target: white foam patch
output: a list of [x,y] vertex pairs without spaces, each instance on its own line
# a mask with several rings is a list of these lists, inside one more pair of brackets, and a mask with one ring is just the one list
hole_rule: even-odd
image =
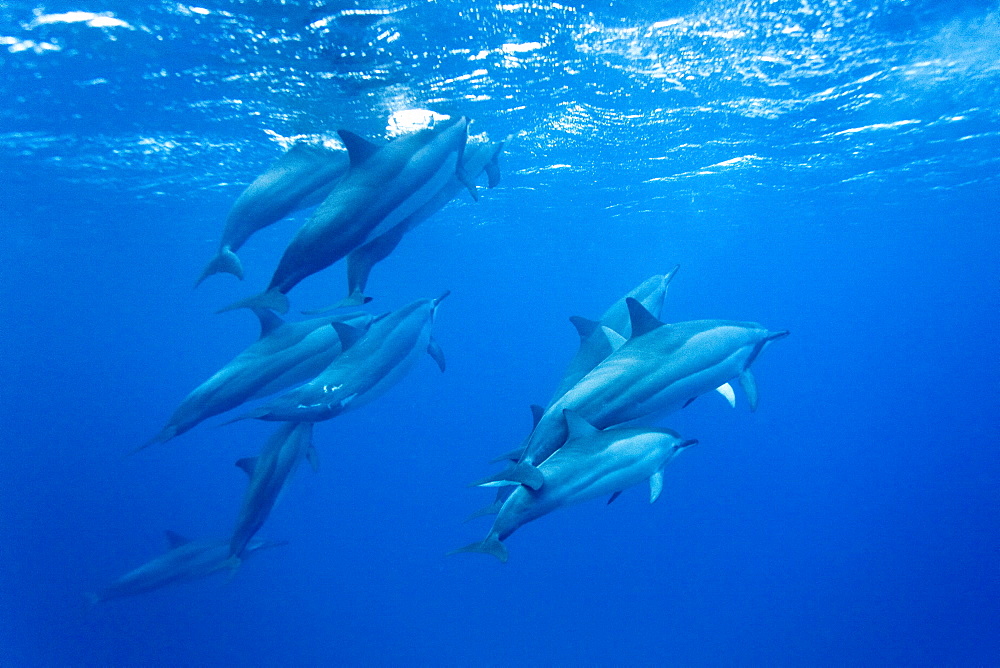
[[97,13],[78,11],[73,11],[57,14],[46,14],[38,13],[29,25],[29,28],[50,24],[63,23],[83,23],[90,27],[103,28],[133,28],[127,22],[117,18],[111,12]]

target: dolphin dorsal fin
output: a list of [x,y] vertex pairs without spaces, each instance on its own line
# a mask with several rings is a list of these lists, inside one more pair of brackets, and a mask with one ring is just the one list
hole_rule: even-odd
[[347,130],[338,130],[338,135],[347,149],[351,166],[357,166],[364,162],[373,154],[379,150],[379,146],[356,134]]
[[601,328],[611,347],[612,351],[616,351],[625,343],[627,339],[619,333],[611,328],[603,325]]
[[569,319],[571,323],[576,329],[582,341],[586,339],[595,331],[600,327],[600,323],[580,316],[571,316]]
[[166,538],[171,549],[174,549],[190,542],[190,540],[178,533],[171,530],[166,530],[165,533]]
[[504,142],[499,142],[493,155],[490,161],[486,166],[484,170],[488,178],[488,188],[492,189],[499,184],[501,177],[498,160],[499,156],[502,152],[504,147]]
[[336,331],[340,339],[342,351],[345,351],[355,344],[365,333],[363,330],[341,322],[332,322],[331,325]]
[[263,339],[285,323],[281,317],[268,308],[258,307],[253,307],[252,310],[258,318],[260,322],[260,334],[259,338]]
[[599,430],[573,410],[564,408],[563,413],[567,425],[568,431],[567,441],[577,438],[582,438],[589,437],[599,432]]
[[249,477],[253,476],[258,458],[256,457],[249,457],[240,459],[235,462],[235,465],[246,473]]
[[545,412],[545,408],[537,404],[533,404],[529,407],[532,415],[533,429],[537,426]]
[[631,325],[631,337],[634,338],[642,335],[661,327],[665,324],[651,314],[640,302],[631,297],[627,297],[626,304],[629,312]]

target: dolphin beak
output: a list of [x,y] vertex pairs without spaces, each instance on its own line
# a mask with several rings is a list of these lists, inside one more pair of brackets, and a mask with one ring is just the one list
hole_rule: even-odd
[[696,439],[689,439],[691,440],[686,440],[677,445],[675,449],[680,449],[695,445],[700,442]]
[[433,306],[435,309],[439,306],[440,302],[450,295],[450,290],[446,290],[441,296],[433,300]]

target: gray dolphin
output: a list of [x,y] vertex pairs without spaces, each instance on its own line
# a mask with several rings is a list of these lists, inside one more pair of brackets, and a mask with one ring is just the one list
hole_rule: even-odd
[[788,336],[788,331],[771,332],[756,323],[720,320],[700,320],[667,325],[658,320],[633,298],[626,300],[630,316],[632,336],[622,345],[548,408],[529,438],[522,458],[515,466],[479,482],[488,486],[519,483],[538,489],[545,482],[536,467],[558,449],[567,438],[567,426],[562,412],[571,410],[601,429],[655,415],[663,415],[682,408],[699,396],[739,377],[752,409],[756,409],[757,393],[750,367],[768,343]]
[[240,419],[254,418],[271,421],[313,422],[326,420],[369,403],[383,394],[405,376],[425,351],[433,357],[443,372],[445,367],[443,354],[430,333],[439,303],[447,296],[447,292],[439,298],[418,300],[373,322],[365,334],[346,325],[336,324],[344,343],[344,352],[313,380],[280,396]]
[[461,548],[454,552],[481,552],[494,555],[503,562],[507,562],[507,550],[502,542],[521,526],[554,510],[609,494],[613,501],[622,490],[648,479],[650,484],[650,503],[655,502],[662,489],[664,468],[680,450],[698,441],[684,440],[674,431],[660,429],[626,428],[599,430],[571,411],[566,410],[562,416],[569,429],[565,444],[537,468],[546,483],[538,492],[525,486],[518,486],[504,502],[486,539]]
[[[125,574],[101,591],[86,594],[92,604],[112,599],[143,594],[171,584],[203,578],[218,572],[235,568],[240,562],[229,557],[230,539],[191,541],[169,530],[166,534],[171,549],[166,553]],[[254,539],[242,553],[246,556],[261,550],[286,544],[285,542],[276,542]]]
[[597,365],[605,359],[631,335],[631,328],[626,299],[633,298],[643,305],[649,312],[659,318],[669,284],[680,267],[676,266],[665,275],[655,275],[647,279],[608,308],[598,321],[589,320],[575,315],[570,319],[580,336],[580,346],[548,404],[551,405],[562,396]]
[[189,430],[206,419],[232,409],[247,401],[269,395],[299,384],[313,378],[342,352],[340,338],[332,323],[344,324],[364,331],[370,324],[373,317],[365,313],[357,313],[319,318],[298,322],[285,322],[271,311],[254,309],[261,322],[261,337],[186,396],[161,431],[137,450],[159,443],[165,442]]
[[[404,235],[438,211],[468,186],[455,174],[431,199],[390,230],[355,249],[347,257],[348,296],[338,304],[338,308],[364,304],[372,300],[363,293],[372,268],[390,254],[400,242]],[[464,178],[474,180],[485,171],[488,177],[488,188],[494,188],[500,181],[498,158],[503,149],[504,142],[466,144],[460,170]]]
[[269,439],[258,456],[239,460],[235,464],[249,475],[249,483],[230,543],[230,556],[241,558],[248,544],[267,519],[287,481],[303,458],[308,458],[314,469],[318,468],[318,460],[312,442],[313,423],[283,423]]
[[267,307],[284,314],[288,309],[287,293],[303,279],[333,264],[364,243],[390,230],[426,203],[455,176],[475,194],[475,185],[461,172],[462,156],[467,139],[468,119],[463,117],[395,138],[386,145],[379,147],[350,132],[339,131],[350,156],[350,168],[288,245],[274,273],[266,291],[223,308],[220,312],[238,308]]
[[328,195],[337,179],[344,174],[348,165],[347,153],[298,142],[246,188],[236,200],[228,214],[217,255],[210,261],[196,283],[196,287],[210,275],[224,271],[243,279],[242,265],[235,252],[256,232],[278,221],[297,209],[316,206]]

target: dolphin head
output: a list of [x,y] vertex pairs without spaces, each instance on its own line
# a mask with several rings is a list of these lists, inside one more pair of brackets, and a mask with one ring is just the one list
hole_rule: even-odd
[[774,341],[782,339],[786,337],[791,333],[787,330],[773,332],[764,330],[764,335],[758,342],[747,359],[744,368],[749,369],[751,365],[768,344]]

